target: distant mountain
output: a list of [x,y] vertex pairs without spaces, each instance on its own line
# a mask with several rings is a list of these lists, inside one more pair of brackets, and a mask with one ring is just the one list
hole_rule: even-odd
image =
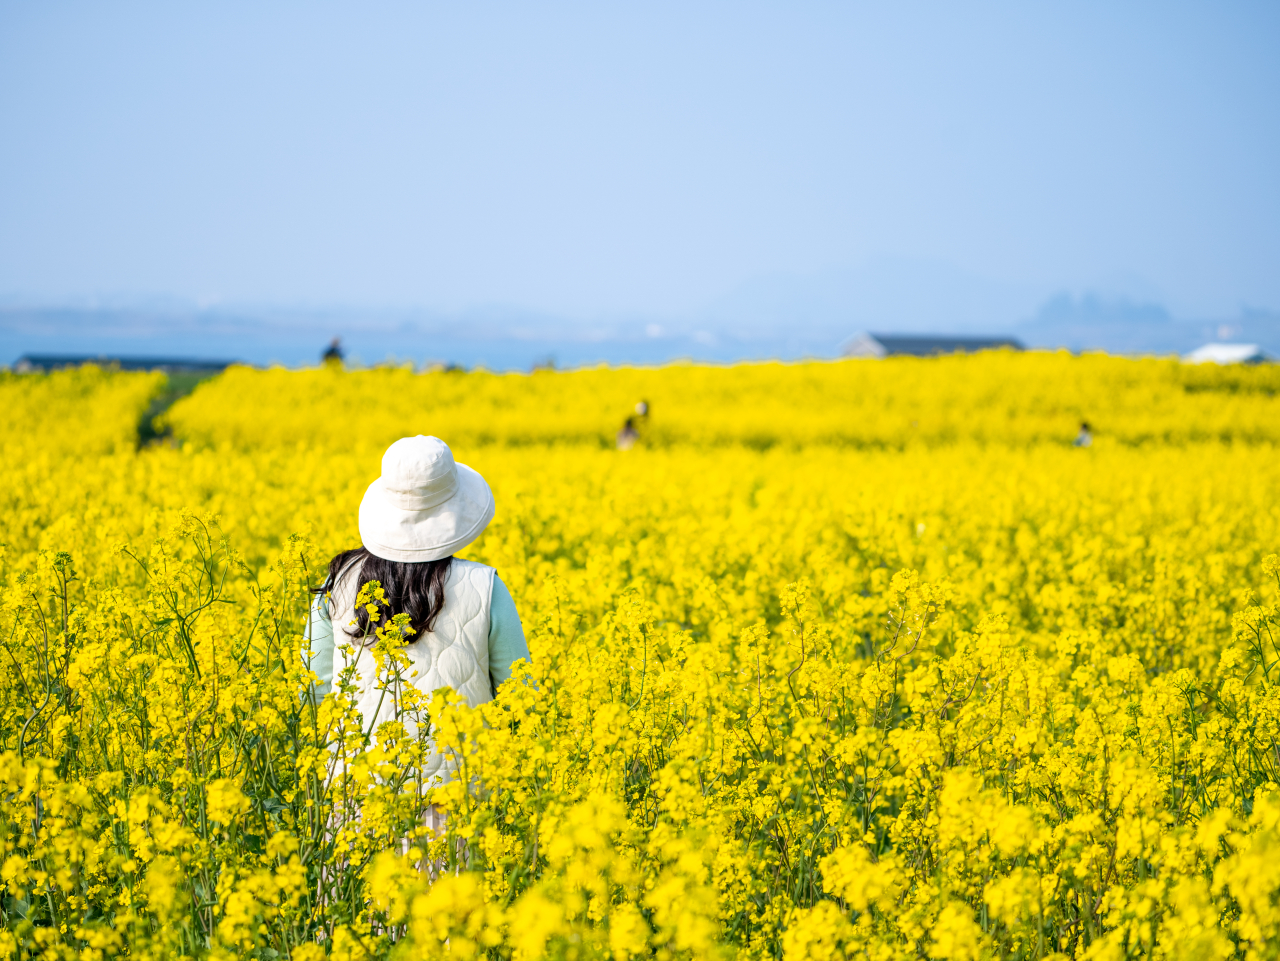
[[1237,318],[1229,321],[1188,320],[1175,318],[1160,304],[1105,297],[1091,293],[1079,296],[1063,293],[1050,298],[1031,319],[1016,325],[1015,332],[1028,346],[1104,351],[1121,354],[1184,354],[1207,342],[1216,341],[1258,343],[1274,354],[1280,347],[1280,314],[1268,311],[1246,310]]
[[702,314],[703,324],[744,337],[785,334],[823,341],[830,349],[858,331],[870,330],[909,333],[1007,333],[1017,319],[1029,315],[1044,296],[1044,289],[993,280],[944,263],[880,255],[858,266],[800,274],[764,274],[753,278],[706,307]]
[[686,318],[620,317],[583,320],[502,306],[484,307],[452,314],[425,309],[369,310],[334,308],[204,308],[179,304],[61,307],[0,305],[0,365],[13,363],[25,353],[59,353],[236,358],[255,364],[314,365],[333,336],[341,336],[349,361],[366,364],[394,361],[454,363],[500,370],[523,370],[552,361],[563,368],[595,364],[655,364],[681,358],[715,362],[838,356],[842,344],[858,333],[1014,336],[1028,346],[1132,354],[1183,354],[1209,341],[1256,343],[1280,357],[1280,312],[1254,309],[1227,321],[1181,320],[1154,300],[1094,293],[1043,296],[934,265],[880,260],[858,270],[761,277]]

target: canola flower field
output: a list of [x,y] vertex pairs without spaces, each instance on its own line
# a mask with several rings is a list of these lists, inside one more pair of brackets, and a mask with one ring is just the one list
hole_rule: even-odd
[[[534,373],[229,369],[163,415],[173,440],[137,448],[138,421],[164,377],[93,369],[0,378],[0,439],[7,465],[0,500],[0,957],[43,958],[785,958],[1280,958],[1280,370],[1184,367],[1172,361],[993,352],[958,358]],[[444,692],[402,707],[458,758],[463,776],[445,786],[420,783],[413,770],[426,745],[401,722],[366,731],[343,683],[323,701],[310,697],[303,631],[310,594],[332,553],[357,544],[356,508],[388,442],[415,433],[437,434],[492,484],[498,517],[464,556],[495,566],[518,602],[533,656],[485,707],[472,711]],[[365,592],[383,623],[373,651],[389,685],[403,672],[403,638],[373,586]],[[613,450],[613,434],[641,398],[652,406],[634,450]],[[422,826],[428,802],[447,813],[443,835]],[[1092,447],[1071,446],[1081,419],[1094,425]]]

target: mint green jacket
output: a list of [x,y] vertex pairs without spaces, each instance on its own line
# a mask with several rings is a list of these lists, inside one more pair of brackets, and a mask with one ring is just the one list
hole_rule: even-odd
[[[513,663],[519,659],[531,660],[518,612],[511,593],[495,573],[490,600],[490,628],[488,638],[490,683],[495,694],[500,684],[511,676]],[[311,651],[310,666],[320,680],[315,689],[317,698],[321,698],[331,689],[334,667],[335,638],[328,607],[322,595],[317,597],[311,608],[307,631]]]

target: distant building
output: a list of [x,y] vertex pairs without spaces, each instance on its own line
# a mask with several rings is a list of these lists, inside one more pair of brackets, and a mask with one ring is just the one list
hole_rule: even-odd
[[158,370],[168,373],[219,373],[235,361],[203,360],[182,358],[64,355],[27,354],[18,359],[12,369],[18,373],[44,372],[92,363],[104,367],[115,367],[121,370]]
[[1208,343],[1183,356],[1182,360],[1187,363],[1246,364],[1254,364],[1261,363],[1270,359],[1258,344],[1222,343]]
[[845,357],[879,358],[890,356],[914,356],[925,357],[1003,348],[1022,350],[1023,346],[1017,339],[1005,337],[960,337],[936,335],[898,335],[875,333],[860,333],[844,344],[843,353]]

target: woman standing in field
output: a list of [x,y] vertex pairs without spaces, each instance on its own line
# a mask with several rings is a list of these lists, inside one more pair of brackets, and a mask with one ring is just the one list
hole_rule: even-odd
[[[366,733],[373,734],[382,722],[399,718],[398,696],[380,685],[371,652],[376,630],[366,606],[355,607],[361,587],[374,580],[380,584],[387,602],[386,625],[393,614],[408,614],[410,628],[404,649],[409,663],[401,679],[429,697],[437,688],[451,687],[473,707],[492,699],[499,685],[511,675],[513,662],[530,657],[514,600],[493,568],[453,556],[480,535],[493,517],[496,504],[481,474],[455,461],[449,447],[438,438],[420,435],[395,441],[383,456],[381,476],[368,487],[358,511],[362,547],[340,553],[331,560],[326,581],[317,591],[308,627],[311,646],[310,666],[319,679],[315,694],[322,698],[345,668],[355,665],[356,701]],[[448,774],[446,760],[434,752],[421,773],[425,782]]]

